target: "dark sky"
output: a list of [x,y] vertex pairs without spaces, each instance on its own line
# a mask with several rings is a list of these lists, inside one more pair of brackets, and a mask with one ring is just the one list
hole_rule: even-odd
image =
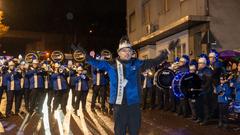
[[[102,46],[106,48],[113,49],[113,44],[117,44],[121,36],[126,34],[126,22],[125,17],[126,5],[125,0],[1,0],[1,9],[4,11],[6,20],[5,18],[4,22],[13,30],[25,30],[41,32],[59,33],[68,34],[66,33],[72,34],[74,30],[78,34],[76,35],[86,37],[91,36],[91,46],[93,46],[95,39],[107,39],[106,43],[102,42]],[[68,13],[72,13],[74,17],[72,20],[68,20],[66,16]],[[93,33],[90,35],[89,30],[93,30]]]

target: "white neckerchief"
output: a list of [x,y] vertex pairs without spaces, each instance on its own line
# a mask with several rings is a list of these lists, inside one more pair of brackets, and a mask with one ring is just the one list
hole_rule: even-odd
[[2,75],[1,77],[0,75],[0,87],[2,87],[3,79]]
[[48,89],[48,76],[45,76],[45,82],[44,80],[45,84],[45,89]]
[[37,88],[38,86],[38,80],[37,73],[34,73],[34,88]]
[[98,69],[97,68],[96,81],[96,85],[99,86],[100,84],[100,73]]
[[58,90],[61,90],[62,89],[61,78],[59,74],[57,77],[57,82]]
[[80,78],[78,81],[78,85],[77,90],[80,91],[81,91],[82,82]]
[[143,88],[146,88],[147,82],[147,76],[144,76]]
[[122,103],[124,91],[124,87],[126,86],[127,82],[127,81],[124,77],[123,69],[123,65],[117,60],[116,59],[117,66],[118,80],[118,86],[117,93],[116,104],[121,105]]
[[14,90],[15,85],[14,80],[14,75],[12,73],[11,77],[10,86],[10,90]]

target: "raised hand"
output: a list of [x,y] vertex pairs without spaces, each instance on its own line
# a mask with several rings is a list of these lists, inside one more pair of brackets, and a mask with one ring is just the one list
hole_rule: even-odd
[[94,59],[95,55],[95,51],[92,50],[90,53],[90,57],[91,55]]
[[169,44],[168,49],[170,51],[174,51],[178,44],[179,44],[180,40],[178,38],[175,42],[173,41]]

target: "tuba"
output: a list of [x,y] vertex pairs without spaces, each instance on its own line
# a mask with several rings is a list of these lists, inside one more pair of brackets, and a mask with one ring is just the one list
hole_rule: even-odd
[[103,59],[103,60],[110,61],[112,60],[112,54],[109,50],[103,49],[105,50],[102,50],[100,54]]
[[38,59],[38,55],[35,53],[29,53],[25,55],[25,58],[24,58],[27,63],[32,63],[33,61],[33,59]]
[[75,50],[73,54],[73,59],[78,62],[83,62],[85,60],[86,56],[84,52],[80,50]]
[[52,61],[57,62],[62,62],[64,59],[64,54],[60,51],[54,51],[51,53],[51,57]]

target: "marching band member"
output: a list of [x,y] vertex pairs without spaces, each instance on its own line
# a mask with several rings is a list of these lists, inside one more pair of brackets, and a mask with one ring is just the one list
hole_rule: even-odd
[[214,90],[211,96],[211,114],[213,117],[217,117],[218,111],[217,99],[218,95],[216,93],[216,88],[220,83],[220,75],[223,74],[224,74],[225,70],[222,63],[220,62],[218,56],[219,58],[219,55],[217,51],[213,49],[211,50],[210,51],[210,52],[208,56],[209,58],[210,63],[209,67],[211,68],[213,72],[212,71],[212,76],[213,86]]
[[202,91],[200,95],[200,98],[199,103],[196,104],[200,107],[199,111],[198,109],[199,113],[197,122],[199,122],[201,126],[202,125],[206,125],[209,119],[210,115],[210,105],[212,89],[212,70],[208,67],[209,63],[208,57],[206,55],[202,54],[199,59],[198,62],[198,74],[201,80],[202,80],[201,87]]
[[[101,103],[101,108],[103,112],[106,112],[105,102],[106,98],[107,83],[107,79],[106,72],[103,70],[99,70],[98,68],[94,68],[92,67],[93,84],[93,93],[92,97],[91,110],[94,111],[97,97],[100,96],[101,100],[100,99]],[[97,56],[96,59],[100,59],[100,56]]]
[[30,110],[30,93],[31,93],[30,89],[30,85],[29,76],[28,77],[27,73],[29,70],[29,64],[27,63],[25,63],[23,69],[24,67],[23,71],[24,77],[23,75],[24,81],[23,79],[24,83],[23,87],[24,91],[24,98],[25,108],[28,113]]
[[[188,98],[186,97],[180,97],[180,99],[179,104],[177,108],[178,108],[178,112],[177,110],[178,115],[183,115],[183,117],[187,117],[189,113],[188,104]],[[183,55],[180,59],[179,61],[177,74],[180,73],[185,73],[189,72],[189,63],[190,61],[189,56],[185,55]]]
[[15,71],[14,66],[15,68],[15,63],[13,61],[9,61],[8,64],[9,68],[6,74],[6,77],[5,78],[7,82],[7,98],[6,113],[6,117],[9,117],[11,115],[11,111],[13,103],[15,91],[21,90],[20,89],[20,80],[22,76],[21,75],[19,72],[20,71]]
[[[121,135],[126,134],[127,130],[131,135],[135,135],[139,134],[140,127],[141,123],[141,117],[140,102],[141,90],[140,73],[141,69],[145,70],[152,67],[157,65],[163,61],[167,59],[169,53],[165,50],[157,57],[155,59],[145,60],[132,59],[132,48],[130,43],[128,39],[122,38],[120,41],[119,47],[117,51],[119,56],[114,63],[106,61],[97,60],[93,58],[95,54],[94,52],[89,53],[92,57],[86,55],[86,62],[96,68],[107,71],[109,75],[110,81],[110,103],[114,104],[114,114],[115,128],[114,126],[115,135]],[[169,50],[171,51],[176,48],[174,43],[169,46]]]
[[[197,106],[196,101],[198,97],[189,97],[189,103],[191,111],[192,116],[192,120],[194,121],[197,120]],[[197,61],[195,60],[196,59],[192,60],[189,66],[189,70],[191,74],[192,73],[196,74],[197,73],[198,65]]]
[[61,108],[64,114],[66,114],[66,104],[67,106],[66,102],[68,93],[67,92],[67,85],[66,76],[64,72],[64,69],[61,68],[59,63],[55,63],[55,70],[53,74],[52,73],[51,77],[53,84],[54,93],[53,108],[53,112],[57,109],[60,104],[61,106]]
[[22,78],[21,76],[20,83],[20,90],[15,91],[15,107],[16,105],[15,110],[15,114],[18,114],[19,112],[20,106],[21,108],[22,98],[24,94],[24,87],[25,75],[24,68],[25,62],[23,61],[21,61],[19,67],[17,67],[18,69],[19,74],[21,74]]
[[1,105],[2,96],[5,88],[3,82],[4,84],[4,79],[5,75],[4,71],[3,67],[4,69],[3,65],[0,65],[0,103]]
[[216,91],[216,92],[218,96],[218,102],[219,114],[219,118],[218,127],[222,127],[222,126],[226,127],[227,125],[227,120],[226,116],[228,109],[229,99],[231,98],[231,94],[232,92],[230,88],[227,83],[227,79],[225,75],[223,73],[220,78],[220,84],[217,86]]
[[41,112],[42,106],[43,101],[40,101],[43,91],[44,85],[43,78],[43,74],[42,70],[38,69],[40,68],[39,65],[39,61],[36,59],[34,59],[32,63],[32,67],[30,69],[26,74],[28,77],[29,75],[30,89],[31,90],[30,97],[30,113],[34,113],[33,112],[36,107],[38,107],[38,112]]
[[143,108],[141,109],[145,110],[146,108],[147,102],[147,98],[149,94],[151,98],[151,105],[150,109],[154,109],[155,102],[154,98],[155,100],[155,94],[153,90],[153,77],[152,73],[150,69],[148,69],[142,73],[143,75],[143,87],[142,85],[143,91]]
[[77,74],[74,79],[75,86],[75,90],[74,94],[73,99],[75,99],[73,105],[75,106],[73,106],[75,110],[76,113],[79,108],[80,102],[81,101],[82,106],[82,110],[85,111],[86,109],[86,100],[88,93],[89,88],[88,83],[89,79],[86,75],[86,74],[83,73],[83,67],[81,66],[80,65],[77,69]]

